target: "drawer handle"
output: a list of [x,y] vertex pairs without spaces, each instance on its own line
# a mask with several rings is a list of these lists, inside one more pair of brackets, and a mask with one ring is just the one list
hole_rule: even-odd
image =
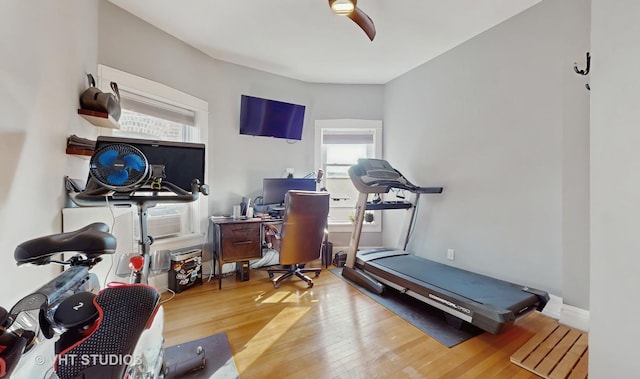
[[242,245],[254,243],[252,242],[254,241],[248,240],[246,241],[233,242],[234,245]]

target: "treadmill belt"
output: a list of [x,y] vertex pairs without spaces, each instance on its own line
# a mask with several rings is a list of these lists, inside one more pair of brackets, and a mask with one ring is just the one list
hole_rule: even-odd
[[[532,304],[537,301],[537,297],[530,293],[523,291],[523,286],[518,285],[443,264],[412,255],[401,255],[375,259],[366,263],[392,275],[408,277],[413,282],[419,285],[428,284],[456,294],[476,302],[505,309],[512,309],[519,306],[530,299]],[[393,281],[393,277],[386,277],[387,280]]]

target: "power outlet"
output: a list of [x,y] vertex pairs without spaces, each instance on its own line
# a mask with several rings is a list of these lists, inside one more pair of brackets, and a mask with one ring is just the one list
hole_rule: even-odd
[[452,261],[455,260],[455,253],[454,249],[448,249],[447,252],[447,259]]

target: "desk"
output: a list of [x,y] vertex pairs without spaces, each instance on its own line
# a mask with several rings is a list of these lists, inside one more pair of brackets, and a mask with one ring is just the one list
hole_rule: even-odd
[[262,258],[263,227],[263,223],[278,223],[283,221],[276,219],[268,219],[254,218],[250,219],[242,218],[239,219],[210,217],[210,221],[212,228],[212,244],[214,264],[217,263],[219,278],[219,290],[222,286],[222,265],[226,263],[241,262]]

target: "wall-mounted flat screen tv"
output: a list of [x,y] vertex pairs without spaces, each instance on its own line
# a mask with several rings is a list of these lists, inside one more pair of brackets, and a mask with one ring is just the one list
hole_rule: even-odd
[[240,122],[240,134],[258,136],[266,136],[294,140],[301,140],[304,120],[305,106],[296,104],[245,95],[241,95]]

